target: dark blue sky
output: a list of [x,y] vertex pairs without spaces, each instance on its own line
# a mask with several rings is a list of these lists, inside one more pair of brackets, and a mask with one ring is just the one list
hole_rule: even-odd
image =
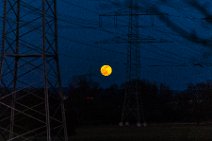
[[[212,24],[204,19],[212,13],[211,9],[212,3],[210,0],[197,0],[197,4],[193,2],[196,0],[174,0],[170,1],[162,0],[139,0],[139,12],[144,13],[147,11],[159,11],[167,15],[163,17],[157,16],[141,16],[139,19],[140,24],[139,31],[142,40],[156,40],[157,42],[161,40],[169,41],[169,43],[141,43],[141,78],[158,83],[165,83],[173,89],[185,89],[188,84],[211,80],[212,76],[211,66],[212,56],[211,44],[203,44],[200,39],[207,40],[211,38],[211,30]],[[120,84],[125,80],[125,76],[127,43],[123,44],[118,44],[112,43],[112,40],[119,40],[127,42],[127,38],[128,18],[118,17],[118,26],[114,28],[114,23],[113,18],[106,17],[102,18],[102,28],[99,27],[99,14],[104,14],[117,12],[128,13],[127,4],[126,0],[58,0],[59,37],[60,56],[63,85],[68,85],[72,77],[77,75],[88,74],[96,80],[103,86],[108,86],[114,83]],[[113,68],[113,74],[109,77],[100,76],[99,69],[102,64],[110,64]],[[3,4],[1,0],[0,5]],[[99,42],[104,41],[104,43]],[[2,13],[2,5],[1,10]]]
[[[61,51],[74,57],[63,56],[61,60],[61,64],[64,69],[62,73],[64,77],[69,73],[73,72],[73,74],[93,73],[95,78],[97,77],[100,83],[104,85],[109,84],[109,85],[113,82],[118,83],[123,82],[125,78],[125,72],[126,52],[127,44],[104,44],[106,43],[95,44],[96,41],[102,41],[100,40],[111,42],[112,39],[117,38],[127,39],[127,31],[128,19],[122,17],[118,18],[118,27],[114,29],[113,18],[102,17],[103,29],[98,27],[99,14],[106,13],[113,13],[119,11],[123,13],[127,13],[126,3],[120,0],[113,4],[108,1],[93,1],[81,0],[80,3],[76,0],[70,1],[70,2],[66,0],[66,4],[63,0],[59,2],[59,12],[70,18],[66,19],[74,24],[66,27],[60,26],[60,35],[66,36],[66,39],[60,38]],[[210,54],[211,51],[209,47],[190,41],[182,36],[183,33],[179,33],[170,27],[157,16],[142,16],[140,19],[140,26],[139,30],[142,39],[168,40],[172,43],[141,43],[141,78],[160,83],[164,83],[175,89],[184,89],[187,84],[211,80],[211,71],[210,64],[211,58]],[[147,1],[144,0],[139,2],[140,10],[141,13],[156,6],[161,12],[166,13],[168,18],[179,27],[191,34],[195,34],[200,37],[207,39],[211,37],[211,25],[204,20],[205,15],[195,7],[190,4],[189,1],[181,0],[177,0],[170,2]],[[112,76],[108,78],[104,78],[99,75],[99,67],[104,63],[111,64],[114,70]],[[209,6],[204,6],[212,4],[210,1],[206,2],[198,1],[200,5],[209,10]],[[68,25],[65,23],[60,21],[60,25]],[[70,79],[65,79],[63,83],[67,83]],[[72,40],[77,42],[73,44]],[[69,67],[66,67],[69,62]]]

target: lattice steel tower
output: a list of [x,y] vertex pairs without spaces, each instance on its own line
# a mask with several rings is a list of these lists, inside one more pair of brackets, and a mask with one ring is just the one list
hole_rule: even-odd
[[111,44],[110,43],[114,44],[118,43],[127,43],[128,46],[127,51],[126,75],[126,82],[127,82],[125,90],[123,105],[121,113],[121,120],[119,124],[121,126],[128,125],[130,121],[136,123],[137,126],[141,126],[141,122],[143,122],[144,127],[146,125],[144,117],[143,105],[142,104],[141,97],[142,99],[141,94],[138,93],[138,83],[140,79],[140,73],[141,69],[140,62],[141,64],[140,57],[140,43],[151,43],[155,41],[148,41],[142,40],[139,34],[139,16],[149,15],[153,15],[151,14],[147,14],[139,13],[138,10],[138,4],[136,0],[127,0],[124,2],[127,2],[128,13],[124,12],[120,12],[118,11],[113,14],[101,14],[100,17],[100,27],[102,27],[102,17],[114,17],[114,24],[117,29],[118,27],[118,17],[126,17],[129,19],[128,22],[128,29],[127,40],[122,40],[115,38],[110,40],[104,40],[97,43]]
[[[128,4],[123,7],[122,7],[120,11],[117,11],[111,14],[111,12],[108,14],[100,14],[99,17],[99,24],[101,28],[103,26],[102,19],[104,17],[113,17],[114,21],[114,26],[119,29],[118,18],[121,17],[127,17],[128,19],[128,29],[127,40],[126,38],[121,36],[121,37],[118,36],[109,40],[108,39],[97,42],[95,43],[108,44],[123,44],[123,43],[128,45],[127,50],[126,76],[126,82],[124,98],[121,114],[121,120],[119,124],[121,126],[127,125],[131,122],[136,123],[137,126],[141,126],[141,121],[143,124],[143,126],[146,126],[145,118],[144,113],[144,109],[142,99],[142,95],[143,94],[138,91],[139,87],[139,80],[141,79],[140,75],[141,71],[141,55],[140,57],[141,51],[141,43],[145,44],[150,43],[169,43],[173,41],[171,41],[152,37],[150,38],[140,37],[140,31],[139,29],[141,26],[139,22],[139,17],[142,16],[160,16],[164,15],[163,13],[159,13],[151,10],[152,9],[146,8],[148,9],[141,9],[146,12],[144,13],[140,13],[141,7],[140,8],[137,0],[131,0],[119,1],[115,0],[111,2],[115,4],[116,5],[123,6],[123,4]],[[122,10],[125,8],[128,8],[128,12]],[[123,18],[122,21],[123,23]]]
[[3,22],[2,41],[0,61],[0,133],[6,140],[13,141],[28,141],[35,140],[44,141],[63,140],[68,141],[67,134],[63,95],[61,89],[61,82],[58,55],[57,23],[56,0],[3,0]]
[[128,43],[127,56],[127,60],[126,71],[127,69],[126,76],[127,84],[125,90],[125,94],[124,99],[120,125],[127,125],[131,122],[136,122],[136,126],[141,126],[141,115],[142,117],[142,121],[145,126],[145,121],[144,116],[143,107],[141,99],[141,94],[138,93],[138,83],[140,79],[140,74],[141,68],[140,63],[141,65],[140,56],[141,58],[140,53],[141,53],[140,48],[140,43],[139,28],[138,30],[139,24],[139,15],[137,11],[138,6],[136,0],[130,0],[129,4],[129,12],[128,16],[129,20],[128,27]]

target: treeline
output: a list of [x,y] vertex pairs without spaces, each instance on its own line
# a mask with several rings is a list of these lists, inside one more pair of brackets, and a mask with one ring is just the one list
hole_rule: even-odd
[[[193,85],[189,85],[185,91],[178,92],[170,90],[170,88],[162,84],[159,86],[154,83],[146,81],[137,81],[139,100],[143,102],[145,122],[150,123],[184,122],[188,123],[192,122],[198,124],[202,122],[208,122],[212,121],[212,82],[207,82]],[[97,83],[85,77],[79,77],[71,83],[68,89],[64,89],[65,97],[65,106],[67,122],[68,134],[71,135],[75,133],[76,126],[85,125],[111,125],[109,124],[117,125],[120,121],[123,101],[125,90],[127,83],[122,84],[121,86],[113,85],[107,88],[103,88]],[[44,99],[43,89],[36,88],[32,89],[30,88],[17,92],[17,97],[19,103],[26,105],[36,105]],[[60,110],[54,110],[59,108],[60,98],[55,89],[49,89],[50,115],[60,119],[61,115]],[[0,105],[1,111],[0,118],[4,118],[7,120],[1,120],[0,124],[6,128],[10,122],[10,116],[11,110],[3,105]],[[37,126],[33,119],[28,117],[22,118],[17,117],[17,121],[20,126],[29,129]],[[37,107],[36,110],[38,110],[40,114],[32,115],[45,121],[44,108]],[[27,112],[32,112],[33,109],[28,109],[17,104],[15,107]],[[0,88],[0,94],[8,93],[6,88]],[[12,99],[9,98],[2,101],[10,105]],[[2,136],[4,136],[4,132],[0,129]],[[43,101],[41,106],[44,106]],[[24,96],[24,98],[18,98]]]
[[[139,81],[138,84],[139,88],[138,90],[140,101],[142,101],[144,106],[144,116],[147,123],[172,122],[194,122],[198,124],[201,122],[212,121],[212,83],[208,82],[194,85],[189,85],[187,89],[183,91],[178,92],[170,90],[170,88],[164,85],[157,86],[156,84],[145,81]],[[120,120],[125,88],[126,84],[120,85],[122,86],[112,85],[111,87],[103,89],[99,85],[99,84],[85,78],[81,78],[71,84],[68,90],[68,97],[67,102],[70,119],[74,121],[80,125],[88,125],[117,124]]]

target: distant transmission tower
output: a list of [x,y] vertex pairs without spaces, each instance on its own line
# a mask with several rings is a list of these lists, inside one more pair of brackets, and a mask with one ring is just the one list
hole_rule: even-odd
[[[138,93],[138,83],[141,77],[140,78],[141,66],[141,57],[140,55],[141,51],[140,47],[140,43],[144,44],[149,43],[169,43],[173,41],[156,38],[141,38],[139,34],[139,26],[140,28],[139,21],[139,17],[142,16],[154,16],[156,15],[161,16],[165,14],[161,13],[158,13],[154,11],[145,11],[148,13],[142,13],[138,12],[139,7],[138,2],[137,0],[127,0],[124,2],[127,2],[128,13],[118,11],[113,14],[100,14],[99,17],[99,26],[101,27],[103,26],[102,19],[104,17],[112,17],[114,20],[114,27],[118,28],[118,17],[126,17],[129,19],[128,22],[128,35],[126,40],[124,36],[124,34],[122,37],[118,36],[108,40],[102,40],[95,43],[106,44],[127,44],[128,45],[127,52],[126,79],[127,83],[125,91],[121,117],[121,120],[119,124],[120,126],[129,125],[130,122],[136,123],[137,126],[141,126],[141,122],[143,122],[143,126],[146,126],[144,113],[144,109],[142,101],[142,95]],[[117,5],[119,5],[117,1],[112,1]],[[114,33],[106,30],[102,30],[110,33]]]
[[35,0],[37,1],[29,0],[3,0],[3,22],[2,41],[0,61],[0,133],[4,138],[5,140],[12,141],[30,141],[34,140],[43,141],[53,141],[55,140],[68,141],[67,135],[66,122],[64,107],[63,96],[61,88],[61,82],[58,55],[57,23],[56,0]]
[[[102,16],[110,16],[114,17],[114,23],[116,27],[117,25],[117,17],[121,16],[125,16],[129,18],[128,27],[128,35],[127,42],[128,46],[127,51],[126,80],[127,83],[125,92],[123,105],[121,117],[121,120],[119,124],[120,126],[127,125],[131,122],[136,122],[136,126],[141,126],[141,119],[144,124],[145,127],[145,122],[144,113],[142,103],[141,99],[140,101],[141,96],[138,92],[138,83],[140,79],[140,74],[141,68],[140,63],[140,43],[142,42],[139,35],[139,28],[138,30],[139,24],[139,16],[144,15],[149,15],[147,14],[139,14],[137,11],[138,6],[136,0],[130,0],[130,3],[128,3],[129,11],[129,13],[122,13],[118,12],[115,14],[104,14],[100,15],[100,20]],[[126,41],[119,41],[115,39],[115,43],[122,43]],[[101,43],[110,43],[110,41],[101,41]],[[102,25],[101,20],[100,22]]]
[[141,113],[142,115],[142,120],[145,125],[144,113],[143,110],[142,103],[139,98],[138,89],[138,82],[140,79],[140,73],[141,69],[140,62],[141,64],[140,57],[140,51],[139,38],[140,40],[138,27],[139,25],[139,20],[137,15],[137,11],[132,7],[137,7],[137,2],[133,0],[131,0],[129,6],[129,13],[128,36],[128,40],[127,59],[127,63],[126,70],[127,70],[126,74],[127,84],[125,92],[123,106],[120,125],[123,126],[124,124],[127,125],[131,122],[135,120],[137,125],[137,126],[141,126]]

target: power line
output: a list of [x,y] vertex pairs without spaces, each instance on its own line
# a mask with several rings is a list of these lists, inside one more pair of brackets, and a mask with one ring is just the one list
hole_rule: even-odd
[[77,7],[81,9],[85,10],[92,13],[99,14],[97,11],[90,9],[86,7],[84,7],[75,3],[72,1],[65,0],[61,0],[61,2],[65,2],[64,3],[72,6]]
[[[65,21],[65,18],[63,18],[60,20]],[[93,13],[98,13],[96,11],[92,11]],[[78,23],[80,23],[81,21],[78,21],[78,23],[76,23],[78,25]],[[87,28],[92,28],[92,27],[87,27]],[[66,23],[70,23],[66,21]],[[112,34],[115,34],[115,33],[112,33]],[[87,11],[88,9],[86,9]],[[71,17],[72,19],[73,17]],[[179,56],[179,58],[181,57]],[[80,7],[83,8],[83,7]],[[81,25],[82,28],[82,25]],[[77,42],[77,41],[74,41]],[[95,28],[95,29],[97,29]],[[78,43],[80,43],[78,42]],[[67,1],[66,1],[67,2]],[[73,3],[72,4],[73,4]],[[66,18],[67,19],[67,18]],[[83,21],[82,22],[83,22]],[[73,24],[73,23],[72,23]],[[73,41],[73,40],[72,40]],[[83,43],[82,43],[83,44]]]
[[[92,27],[87,27],[90,28]],[[73,39],[72,41],[74,42]],[[115,34],[115,33],[114,32],[114,34]],[[63,36],[63,38],[64,38],[64,37]],[[75,40],[75,42],[76,42],[76,41]],[[79,43],[79,42],[78,41],[78,43]],[[179,56],[179,58],[180,58],[180,57]]]

